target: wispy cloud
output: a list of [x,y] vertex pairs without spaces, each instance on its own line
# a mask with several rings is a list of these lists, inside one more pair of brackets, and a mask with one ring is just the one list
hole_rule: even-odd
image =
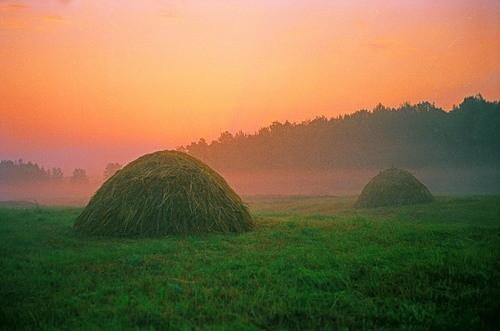
[[64,19],[65,18],[59,15],[47,15],[43,16],[44,21],[45,20],[52,21],[63,21]]
[[29,4],[17,2],[8,2],[0,0],[0,12],[2,16],[0,20],[0,30],[38,30],[45,27],[52,26],[57,23],[64,21],[64,17],[57,14],[47,13],[41,12]]
[[27,4],[23,3],[2,3],[0,0],[0,12],[13,12],[25,10],[30,8],[31,6]]

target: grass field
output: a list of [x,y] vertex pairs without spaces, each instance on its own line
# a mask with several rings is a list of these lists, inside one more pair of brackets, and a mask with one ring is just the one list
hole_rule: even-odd
[[190,329],[194,328],[251,330],[258,329],[460,329],[500,329],[500,197],[440,197],[432,204],[395,208],[381,208],[361,211],[350,208],[355,199],[330,197],[246,197],[257,223],[256,230],[240,235],[214,235],[171,237],[160,239],[113,239],[80,237],[73,232],[72,225],[80,208],[0,208],[0,329]]

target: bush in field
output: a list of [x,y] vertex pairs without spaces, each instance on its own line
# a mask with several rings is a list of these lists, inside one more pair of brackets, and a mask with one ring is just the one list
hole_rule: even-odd
[[195,158],[184,153],[173,151],[161,151],[143,156],[127,165],[103,184],[77,219],[74,226],[77,231],[88,234],[120,236],[158,236],[170,234],[185,234],[205,232],[243,232],[252,228],[253,223],[247,208],[239,197],[219,174]]
[[395,168],[391,168],[381,172],[371,180],[364,188],[355,204],[356,208],[366,208],[386,206],[395,206],[433,202],[433,197],[427,187],[407,171]]

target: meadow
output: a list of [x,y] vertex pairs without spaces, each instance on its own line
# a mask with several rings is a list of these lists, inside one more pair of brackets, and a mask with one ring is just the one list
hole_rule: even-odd
[[434,203],[394,208],[353,209],[354,197],[310,196],[251,196],[245,198],[257,223],[256,230],[238,235],[203,235],[132,239],[115,239],[82,236],[74,233],[72,225],[82,208],[1,205],[0,210],[0,329],[107,329],[189,329],[228,330],[331,329],[490,330],[500,327],[500,196],[440,196]]

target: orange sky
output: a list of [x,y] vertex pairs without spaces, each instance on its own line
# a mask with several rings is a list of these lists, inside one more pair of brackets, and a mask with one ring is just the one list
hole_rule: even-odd
[[109,1],[97,0],[44,0],[32,1],[0,0],[0,159],[24,157],[47,165],[82,166],[97,170],[106,161],[127,161],[136,156],[157,149],[172,148],[202,137],[213,139],[222,131],[253,131],[275,120],[301,120],[320,115],[332,116],[374,106],[379,102],[390,106],[427,100],[447,109],[467,95],[481,93],[488,99],[500,99],[500,2],[495,0],[401,1],[365,1],[271,0],[267,1],[207,0],[200,1],[180,0]]

